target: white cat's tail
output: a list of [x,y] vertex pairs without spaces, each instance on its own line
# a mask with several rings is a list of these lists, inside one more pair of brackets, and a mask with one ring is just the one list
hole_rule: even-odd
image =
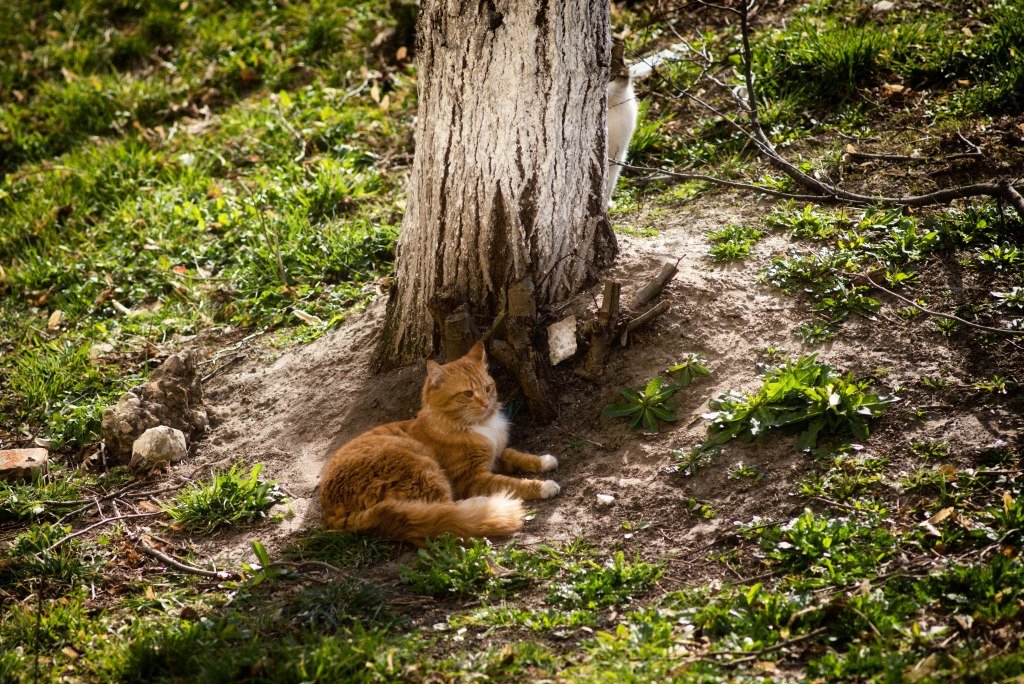
[[345,515],[332,514],[324,517],[328,527],[350,531],[375,534],[398,541],[406,541],[421,545],[426,539],[449,533],[463,538],[476,537],[506,536],[522,528],[524,512],[522,501],[508,493],[482,496],[451,502],[431,502],[412,500],[387,499],[365,510]]

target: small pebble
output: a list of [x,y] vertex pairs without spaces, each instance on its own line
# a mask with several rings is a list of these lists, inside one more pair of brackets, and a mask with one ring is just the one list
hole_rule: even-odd
[[608,506],[613,504],[615,500],[614,496],[606,494],[597,494],[596,497],[598,505],[604,506]]

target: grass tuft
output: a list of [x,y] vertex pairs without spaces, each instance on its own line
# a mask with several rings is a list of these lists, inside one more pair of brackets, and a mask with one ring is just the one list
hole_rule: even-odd
[[198,484],[191,484],[180,493],[176,502],[165,509],[182,530],[198,534],[207,534],[221,527],[255,522],[264,519],[268,508],[286,499],[276,483],[260,481],[258,477],[262,469],[262,464],[254,465],[247,475],[237,463],[228,471],[214,475],[210,481]]

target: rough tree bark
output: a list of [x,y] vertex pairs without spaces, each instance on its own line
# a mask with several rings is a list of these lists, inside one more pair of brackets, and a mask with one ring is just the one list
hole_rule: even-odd
[[465,304],[473,321],[482,329],[507,308],[510,288],[525,282],[538,310],[574,294],[614,257],[615,245],[602,199],[605,168],[605,96],[610,57],[608,0],[424,0],[420,12],[417,41],[419,98],[415,156],[397,254],[396,274],[375,359],[378,369],[406,365],[435,351],[442,338],[438,328]]

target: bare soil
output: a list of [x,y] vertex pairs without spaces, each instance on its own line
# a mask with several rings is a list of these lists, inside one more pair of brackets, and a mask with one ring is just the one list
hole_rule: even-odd
[[[708,260],[705,233],[731,222],[754,224],[771,207],[767,202],[711,194],[664,215],[654,208],[639,210],[632,223],[657,226],[658,238],[619,236],[621,254],[608,276],[622,281],[624,302],[667,261],[682,257],[679,273],[664,295],[673,303],[670,311],[611,356],[603,379],[595,385],[573,373],[575,358],[556,369],[561,391],[560,416],[549,427],[514,427],[512,446],[559,456],[560,468],[553,474],[563,490],[555,499],[531,504],[536,513],[515,540],[524,546],[583,537],[603,548],[620,548],[646,556],[672,559],[664,582],[684,584],[737,569],[704,561],[709,552],[726,549],[735,539],[735,522],[759,517],[784,521],[798,514],[808,500],[795,495],[799,482],[817,467],[812,456],[795,452],[793,436],[778,435],[749,444],[728,444],[707,469],[689,478],[669,472],[674,451],[687,449],[705,438],[707,421],[700,419],[710,398],[729,389],[748,390],[758,385],[756,364],[769,346],[793,355],[810,352],[792,330],[810,317],[807,302],[756,282],[756,276],[772,256],[791,247],[788,235],[768,235],[747,260],[726,267]],[[409,418],[418,410],[423,364],[379,375],[369,371],[370,356],[383,319],[383,301],[348,319],[339,329],[304,347],[279,351],[256,343],[211,355],[210,367],[232,362],[204,387],[213,418],[212,430],[181,469],[226,465],[236,461],[265,463],[264,477],[280,481],[293,500],[277,510],[286,514],[281,523],[196,541],[200,551],[228,562],[252,558],[248,542],[257,537],[272,550],[286,547],[294,536],[322,525],[317,494],[318,477],[334,448],[377,423]],[[921,376],[942,376],[967,384],[994,361],[967,336],[948,340],[931,331],[924,317],[908,322],[885,313],[876,320],[856,318],[846,323],[838,340],[820,349],[819,357],[843,369],[875,377],[877,391],[898,393],[904,399],[880,419],[864,449],[911,467],[907,447],[915,439],[943,439],[955,453],[972,452],[1001,439],[1012,444],[1023,418],[989,403],[939,396],[922,390]],[[624,422],[602,416],[601,407],[616,400],[618,386],[640,387],[689,351],[707,356],[713,374],[676,394],[680,420],[653,435],[630,431]],[[755,467],[763,479],[729,480],[727,470],[739,462]],[[600,294],[597,288],[576,298],[570,309],[593,312]],[[718,514],[711,520],[692,515],[687,502],[692,498],[711,506]],[[928,420],[911,424],[910,411],[927,405]],[[612,506],[599,506],[596,494],[613,495]],[[901,494],[894,481],[887,483],[897,504]],[[392,574],[393,564],[370,574]]]

